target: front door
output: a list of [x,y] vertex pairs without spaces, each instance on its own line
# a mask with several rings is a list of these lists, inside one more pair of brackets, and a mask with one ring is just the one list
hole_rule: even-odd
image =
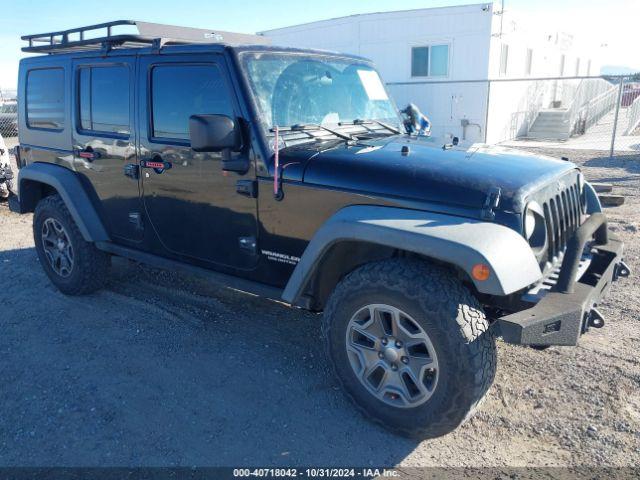
[[223,114],[235,119],[240,115],[222,56],[209,54],[141,58],[139,72],[140,91],[147,93],[140,96],[140,139],[141,181],[146,217],[153,230],[148,248],[161,254],[169,253],[196,263],[207,263],[239,269],[251,269],[258,260],[254,247],[257,229],[256,210],[256,199],[237,194],[237,181],[243,178],[240,174],[223,172],[221,153],[197,153],[190,148],[189,133],[189,116],[197,114]]
[[78,172],[87,177],[98,198],[103,219],[112,240],[116,242],[136,243],[142,240],[143,233],[137,220],[141,213],[140,193],[137,178],[124,176],[125,165],[137,163],[136,154],[134,102],[135,84],[135,56],[123,56],[110,58],[84,58],[74,61],[74,80],[73,137],[74,163]]

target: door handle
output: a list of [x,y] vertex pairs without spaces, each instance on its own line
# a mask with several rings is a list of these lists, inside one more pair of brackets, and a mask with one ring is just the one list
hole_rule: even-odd
[[76,155],[79,157],[91,162],[99,158],[100,158],[100,153],[95,151],[94,151],[92,147],[89,146],[81,150],[76,151]]
[[172,163],[167,161],[163,161],[159,155],[156,155],[150,159],[144,159],[140,161],[140,168],[146,168],[153,169],[157,174],[161,174],[168,170],[172,168]]

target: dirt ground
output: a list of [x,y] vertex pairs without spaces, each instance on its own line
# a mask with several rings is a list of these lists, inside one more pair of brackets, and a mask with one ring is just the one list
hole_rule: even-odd
[[500,343],[497,379],[480,411],[470,422],[446,437],[421,443],[394,436],[365,421],[344,398],[326,366],[320,339],[319,317],[172,273],[144,268],[125,261],[116,261],[108,288],[94,295],[77,298],[64,297],[51,286],[37,262],[31,234],[31,216],[17,216],[0,207],[0,466],[239,466],[315,465],[490,466],[640,466],[640,239],[640,157],[619,157],[611,162],[596,152],[571,153],[554,150],[553,156],[568,155],[582,166],[588,179],[613,183],[626,198],[626,205],[608,210],[611,229],[627,242],[626,259],[636,276],[619,282],[601,309],[608,321],[604,329],[590,331],[577,348],[552,348],[543,352]]

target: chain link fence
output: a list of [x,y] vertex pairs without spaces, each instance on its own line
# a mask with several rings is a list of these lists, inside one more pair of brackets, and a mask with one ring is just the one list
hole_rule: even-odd
[[599,151],[611,155],[640,155],[640,75],[625,76],[535,78],[486,80],[405,82],[387,84],[399,106],[414,102],[433,122],[433,135],[449,137],[455,136],[467,143],[480,142],[517,147],[539,147],[547,149]]
[[11,148],[18,144],[18,131],[17,116],[18,112],[17,105],[17,96],[15,91],[0,89],[0,134],[3,138],[7,147]]
[[[482,142],[517,147],[536,147],[567,150],[596,150],[612,155],[640,155],[640,75],[633,76],[565,77],[560,78],[406,82],[388,84],[389,90],[400,107],[413,102],[432,120],[432,135],[447,137],[457,136],[464,143]],[[15,91],[0,90],[0,133],[9,149],[17,144],[17,100]]]

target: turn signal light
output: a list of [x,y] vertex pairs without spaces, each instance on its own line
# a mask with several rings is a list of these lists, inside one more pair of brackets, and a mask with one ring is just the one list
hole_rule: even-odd
[[480,281],[485,281],[489,278],[491,271],[489,266],[485,264],[480,263],[473,266],[472,271],[472,276],[475,280]]

